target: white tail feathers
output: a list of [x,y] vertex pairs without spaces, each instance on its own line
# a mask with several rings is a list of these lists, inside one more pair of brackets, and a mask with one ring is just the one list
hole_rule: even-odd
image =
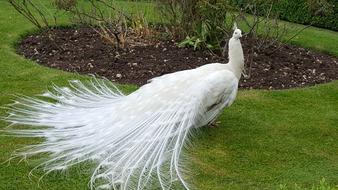
[[40,98],[23,97],[10,106],[10,114],[5,120],[14,124],[41,126],[37,129],[16,130],[11,128],[7,132],[17,136],[32,137],[42,137],[46,138],[45,142],[27,147],[24,151],[17,152],[14,156],[22,156],[27,157],[42,153],[51,153],[49,160],[41,164],[47,172],[66,169],[75,164],[91,160],[95,160],[98,164],[91,177],[90,185],[92,189],[143,189],[154,182],[158,182],[162,189],[170,189],[172,183],[177,180],[181,181],[184,187],[188,190],[188,186],[183,179],[180,169],[179,160],[185,140],[189,135],[189,129],[195,125],[198,104],[196,98],[187,96],[181,96],[169,99],[163,98],[165,94],[170,94],[170,92],[155,86],[161,95],[154,93],[146,84],[142,89],[127,96],[123,95],[116,87],[109,82],[101,80],[94,79],[85,84],[79,81],[70,81],[70,87],[62,88],[54,86],[52,91],[45,92]]
[[129,95],[122,94],[114,85],[107,81],[94,79],[86,83],[75,81],[70,81],[70,87],[62,88],[54,86],[52,91],[44,93],[41,98],[23,97],[10,106],[9,116],[4,119],[13,124],[20,124],[37,126],[37,129],[15,130],[7,130],[13,135],[29,137],[44,137],[45,141],[41,144],[33,145],[22,151],[18,152],[14,155],[27,157],[42,153],[50,153],[49,160],[41,164],[47,172],[66,169],[76,164],[87,161],[95,161],[97,165],[91,177],[90,184],[91,189],[134,189],[138,190],[145,189],[155,183],[163,189],[170,189],[174,181],[179,181],[185,189],[190,189],[182,176],[181,152],[191,134],[191,129],[211,123],[224,107],[231,105],[235,98],[237,93],[238,80],[232,71],[231,65],[215,63],[203,66],[195,69],[177,72],[152,79],[150,82]]

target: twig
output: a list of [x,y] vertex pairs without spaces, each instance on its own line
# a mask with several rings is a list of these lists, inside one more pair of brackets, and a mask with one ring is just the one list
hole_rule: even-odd
[[[312,24],[311,24],[309,25],[308,25],[299,30],[293,35],[285,41],[283,42],[286,43],[287,43],[297,36],[303,31],[308,28],[312,26]],[[278,50],[283,46],[280,46],[276,48],[271,52],[268,54],[271,55],[273,54]]]

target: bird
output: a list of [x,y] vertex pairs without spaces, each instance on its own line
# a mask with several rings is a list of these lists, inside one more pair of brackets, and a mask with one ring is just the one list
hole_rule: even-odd
[[213,123],[226,107],[232,105],[237,96],[238,86],[244,67],[244,57],[241,42],[242,32],[235,24],[232,36],[228,43],[228,63],[210,63],[194,69],[180,71],[153,78],[134,92],[126,95],[114,84],[106,79],[100,79],[93,77],[88,81],[70,80],[68,86],[62,87],[55,85],[44,93],[34,97],[22,96],[8,106],[8,115],[2,119],[13,125],[21,125],[36,126],[32,128],[6,128],[6,133],[18,137],[37,137],[44,138],[44,141],[38,144],[34,144],[13,152],[13,158],[18,157],[28,158],[37,154],[48,153],[48,159],[34,168],[43,168],[46,174],[55,171],[62,171],[80,163],[91,161],[95,162],[89,183],[89,189],[119,189],[123,190],[132,189],[146,189],[154,184],[160,189],[171,189],[176,182],[186,189],[191,189],[184,176],[184,166],[182,159],[182,152],[189,143],[196,129]]

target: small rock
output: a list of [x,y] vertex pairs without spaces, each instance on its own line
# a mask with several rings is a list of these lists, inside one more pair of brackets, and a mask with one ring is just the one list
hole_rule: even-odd
[[34,55],[40,54],[39,53],[38,51],[35,47],[34,49]]
[[91,68],[95,68],[94,67],[92,63],[88,63],[87,66]]
[[139,64],[137,63],[132,63],[133,66],[137,66]]
[[116,75],[117,78],[122,78],[122,74],[119,73],[117,74]]

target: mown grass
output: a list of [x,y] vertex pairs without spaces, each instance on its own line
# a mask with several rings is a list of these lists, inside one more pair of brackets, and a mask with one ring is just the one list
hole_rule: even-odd
[[[338,33],[336,32],[320,28],[313,27],[309,27],[305,28],[306,26],[298,24],[285,21],[278,21],[278,27],[274,24],[272,19],[271,22],[265,23],[260,23],[259,26],[258,33],[265,35],[266,31],[265,27],[269,25],[270,33],[273,37],[276,32],[282,33],[285,26],[287,33],[284,35],[282,35],[282,40],[287,43],[307,48],[337,56],[338,56]],[[245,32],[249,31],[248,25],[243,22],[239,22],[239,26]],[[253,22],[253,16],[247,15],[248,22]],[[299,33],[301,35],[296,35]]]
[[230,108],[225,110],[219,119],[222,124],[217,130],[208,128],[202,129],[202,133],[197,137],[196,148],[192,152],[193,156],[193,165],[197,166],[197,170],[194,180],[200,181],[209,180],[201,186],[206,189],[213,187],[220,189],[274,189],[279,184],[291,184],[296,183],[309,186],[324,176],[330,183],[337,184],[337,171],[338,145],[337,141],[338,133],[337,101],[338,83],[334,83],[303,89],[280,91],[241,91],[235,104]]
[[[218,120],[222,123],[216,128],[203,128],[192,141],[196,144],[187,151],[190,156],[189,170],[191,171],[188,180],[198,189],[280,189],[281,185],[287,189],[295,189],[294,184],[307,188],[311,188],[313,184],[317,184],[323,177],[332,187],[338,183],[338,80],[330,83],[307,88],[281,91],[251,90],[240,91],[235,104],[224,112]],[[32,95],[42,93],[52,82],[61,85],[67,84],[67,80],[77,78],[83,79],[87,77],[41,66],[16,54],[14,45],[24,33],[33,31],[34,27],[18,14],[4,1],[0,1],[0,105],[2,106],[9,103],[15,94]],[[20,163],[16,159],[9,164],[0,165],[0,190],[35,189],[62,190],[86,189],[91,169],[85,164],[78,166],[63,174],[55,173],[45,176],[39,184],[37,178],[29,179],[28,174],[45,156],[39,156]],[[315,28],[311,28],[307,33],[303,33],[296,39],[296,43],[319,50],[338,55],[338,47],[333,45],[337,39],[338,33]],[[0,163],[8,159],[14,150],[23,146],[40,142],[43,139],[16,138],[0,136]],[[124,90],[129,91],[135,90],[134,86],[123,86]],[[67,17],[63,17],[60,23],[67,23]],[[0,128],[4,128],[7,124],[0,121]],[[37,177],[41,176],[44,171],[39,171]],[[1,109],[0,114],[4,115],[5,111]]]

